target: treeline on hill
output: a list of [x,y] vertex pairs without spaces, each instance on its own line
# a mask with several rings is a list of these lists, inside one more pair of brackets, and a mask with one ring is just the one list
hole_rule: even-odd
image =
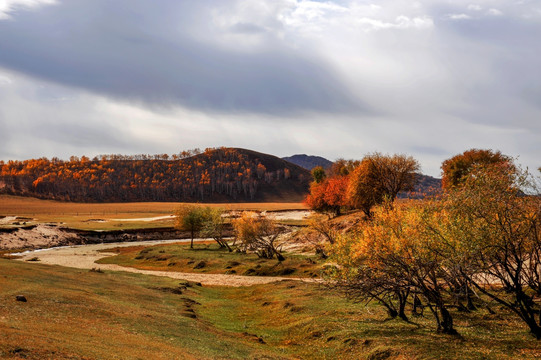
[[177,155],[138,155],[134,156],[114,155],[104,155],[91,159],[87,157],[71,157],[69,161],[43,158],[21,161],[0,162],[0,191],[4,193],[49,199],[84,202],[173,201],[225,202],[238,201],[299,201],[307,191],[310,174],[304,169],[273,156],[243,149],[229,148],[209,148],[202,152],[198,150],[181,152]]

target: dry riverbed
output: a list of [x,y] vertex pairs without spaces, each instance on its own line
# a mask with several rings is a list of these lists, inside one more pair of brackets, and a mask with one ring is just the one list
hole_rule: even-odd
[[[56,265],[85,269],[97,269],[113,271],[122,271],[174,278],[197,282],[206,285],[230,286],[234,287],[243,286],[248,286],[268,283],[285,280],[291,280],[314,281],[307,279],[297,279],[278,277],[256,276],[248,276],[217,274],[186,273],[174,272],[143,270],[111,264],[96,264],[95,262],[104,257],[117,255],[114,253],[103,252],[103,250],[131,246],[166,244],[186,242],[190,240],[161,240],[159,241],[148,241],[82,245],[29,251],[12,255],[20,255],[20,261],[35,262],[43,264]],[[195,241],[208,241],[208,239],[198,239]]]

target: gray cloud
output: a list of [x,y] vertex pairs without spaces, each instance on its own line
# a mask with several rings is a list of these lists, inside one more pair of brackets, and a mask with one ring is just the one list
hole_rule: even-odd
[[[21,11],[14,19],[0,22],[0,65],[26,74],[122,99],[136,100],[152,105],[178,105],[209,111],[229,111],[280,114],[308,111],[337,112],[360,111],[361,107],[330,66],[319,58],[297,50],[274,38],[259,39],[263,44],[250,52],[200,41],[205,37],[205,26],[210,26],[210,34],[220,35],[223,30],[212,28],[210,1],[189,2],[163,1],[157,6],[154,2],[139,0],[121,0],[112,2],[107,0],[69,0],[56,5],[43,7],[38,11]],[[254,24],[238,22],[230,28],[231,32],[252,35],[264,32],[263,28]]]
[[471,147],[497,149],[511,156],[520,155],[520,162],[532,168],[538,167],[541,138],[541,76],[538,63],[541,52],[541,7],[534,1],[511,2],[504,0],[479,1],[475,0],[382,0],[371,4],[365,1],[255,0],[191,1],[161,0],[158,4],[149,0],[60,0],[52,6],[50,1],[9,0],[10,6],[0,18],[0,155],[1,159],[109,153],[172,153],[192,147],[239,146],[283,156],[307,152],[332,158],[359,158],[368,152],[409,153],[419,159],[425,172],[437,176],[442,161]]

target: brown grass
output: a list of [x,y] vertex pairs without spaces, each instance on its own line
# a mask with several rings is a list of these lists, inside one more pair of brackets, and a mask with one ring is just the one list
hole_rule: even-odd
[[[93,222],[88,220],[101,219],[105,220],[116,219],[131,219],[171,215],[181,203],[171,202],[145,202],[123,203],[74,203],[7,195],[0,195],[0,216],[16,216],[32,218],[36,223],[63,223],[66,227],[91,230],[93,229],[108,230],[132,228],[166,227],[174,226],[171,219],[156,221],[121,222],[101,223]],[[284,210],[303,210],[307,208],[303,203],[233,203],[229,204],[204,204],[205,206],[218,207],[233,210],[277,211]]]

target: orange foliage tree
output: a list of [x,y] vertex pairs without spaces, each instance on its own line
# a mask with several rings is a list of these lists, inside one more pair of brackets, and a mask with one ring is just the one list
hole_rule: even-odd
[[416,179],[416,173],[420,168],[419,164],[413,157],[400,154],[391,155],[383,155],[379,153],[373,153],[364,157],[360,163],[353,171],[350,175],[349,187],[347,191],[349,202],[352,206],[363,211],[370,218],[372,207],[383,202],[386,199],[391,207],[399,192],[413,190]]
[[512,166],[512,158],[502,154],[498,151],[479,149],[471,149],[464,152],[444,161],[441,166],[442,172],[442,187],[447,190],[448,190],[463,183],[472,170],[477,166],[484,166],[492,164],[498,164],[506,166]]
[[310,184],[310,194],[306,197],[305,202],[310,208],[318,212],[329,213],[335,216],[340,215],[342,208],[348,205],[347,194],[349,179],[347,176],[339,176],[325,179],[318,182],[315,181]]

